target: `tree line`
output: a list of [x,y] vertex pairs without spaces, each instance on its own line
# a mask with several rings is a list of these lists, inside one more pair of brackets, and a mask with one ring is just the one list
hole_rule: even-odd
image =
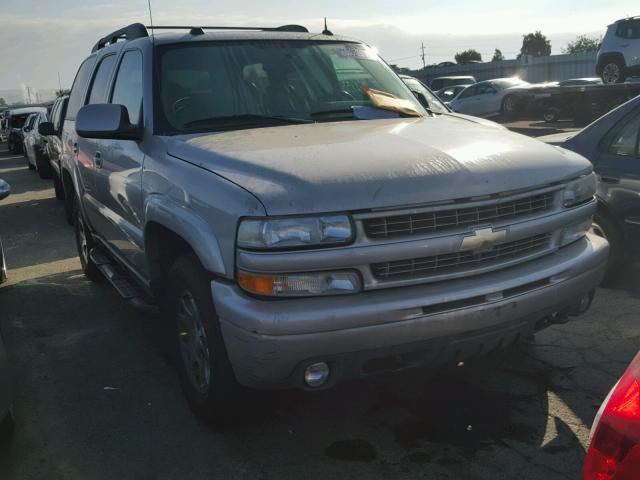
[[[523,36],[522,48],[516,58],[519,59],[526,55],[530,55],[535,57],[548,56],[551,54],[551,44],[547,37],[540,32],[542,31],[537,31]],[[568,43],[562,50],[563,53],[570,54],[597,51],[601,42],[601,37],[592,37],[585,35],[579,35],[575,40]],[[470,49],[456,53],[455,58],[456,63],[460,64],[478,62],[482,62],[482,57],[481,53],[474,49]],[[500,49],[496,48],[491,61],[493,62],[506,60]]]

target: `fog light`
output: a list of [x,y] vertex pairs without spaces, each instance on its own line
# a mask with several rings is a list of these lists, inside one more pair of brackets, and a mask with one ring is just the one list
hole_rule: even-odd
[[329,370],[329,366],[324,362],[320,362],[308,366],[305,370],[304,376],[304,380],[306,384],[310,387],[318,387],[324,384],[328,379],[330,371]]

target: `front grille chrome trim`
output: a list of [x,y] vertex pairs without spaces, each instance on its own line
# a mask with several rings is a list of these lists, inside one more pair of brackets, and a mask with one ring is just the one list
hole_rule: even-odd
[[382,262],[371,264],[371,272],[376,280],[383,281],[404,280],[448,274],[466,274],[478,269],[494,268],[503,268],[507,262],[511,264],[515,261],[524,261],[532,255],[550,251],[552,244],[552,233],[545,233],[515,241],[500,244],[489,250],[484,252],[463,251],[420,258],[387,262]]
[[492,202],[475,205],[440,208],[429,211],[410,211],[403,213],[397,212],[383,216],[379,216],[362,219],[363,231],[370,240],[382,240],[426,236],[468,229],[483,225],[494,225],[509,221],[518,221],[551,212],[556,205],[556,197],[555,190],[542,192],[537,192],[524,197],[499,199]]

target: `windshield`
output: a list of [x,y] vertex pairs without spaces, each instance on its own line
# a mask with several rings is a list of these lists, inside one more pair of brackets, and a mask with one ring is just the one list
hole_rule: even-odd
[[10,116],[11,128],[20,129],[24,126],[26,120],[31,113],[28,113],[24,114],[14,115]]
[[418,97],[421,102],[425,101],[426,103],[425,107],[430,109],[433,113],[449,113],[447,107],[425,86],[418,80],[414,78],[402,78],[405,83],[414,94],[418,94]]
[[159,125],[163,133],[176,133],[241,128],[244,123],[254,125],[258,120],[291,120],[291,122],[334,121],[354,118],[353,107],[370,107],[374,105],[370,95],[364,90],[372,89],[390,94],[410,104],[422,115],[424,111],[417,100],[398,77],[369,47],[357,43],[301,41],[233,41],[170,45],[159,50]]

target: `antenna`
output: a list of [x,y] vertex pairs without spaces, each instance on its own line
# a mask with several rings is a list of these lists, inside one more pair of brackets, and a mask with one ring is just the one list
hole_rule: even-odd
[[423,65],[423,69],[427,68],[426,67],[425,58],[425,47],[423,42],[422,41],[421,50],[422,52],[421,57]]
[[332,36],[333,34],[329,29],[328,31],[327,24],[327,20],[325,16],[324,18],[324,29],[322,32],[323,36],[324,35]]
[[59,89],[61,92],[62,90],[61,76],[59,70],[57,73],[58,73]]
[[152,13],[151,0],[147,0],[149,13],[150,19],[151,32],[152,42],[154,42],[154,37],[153,22]]

